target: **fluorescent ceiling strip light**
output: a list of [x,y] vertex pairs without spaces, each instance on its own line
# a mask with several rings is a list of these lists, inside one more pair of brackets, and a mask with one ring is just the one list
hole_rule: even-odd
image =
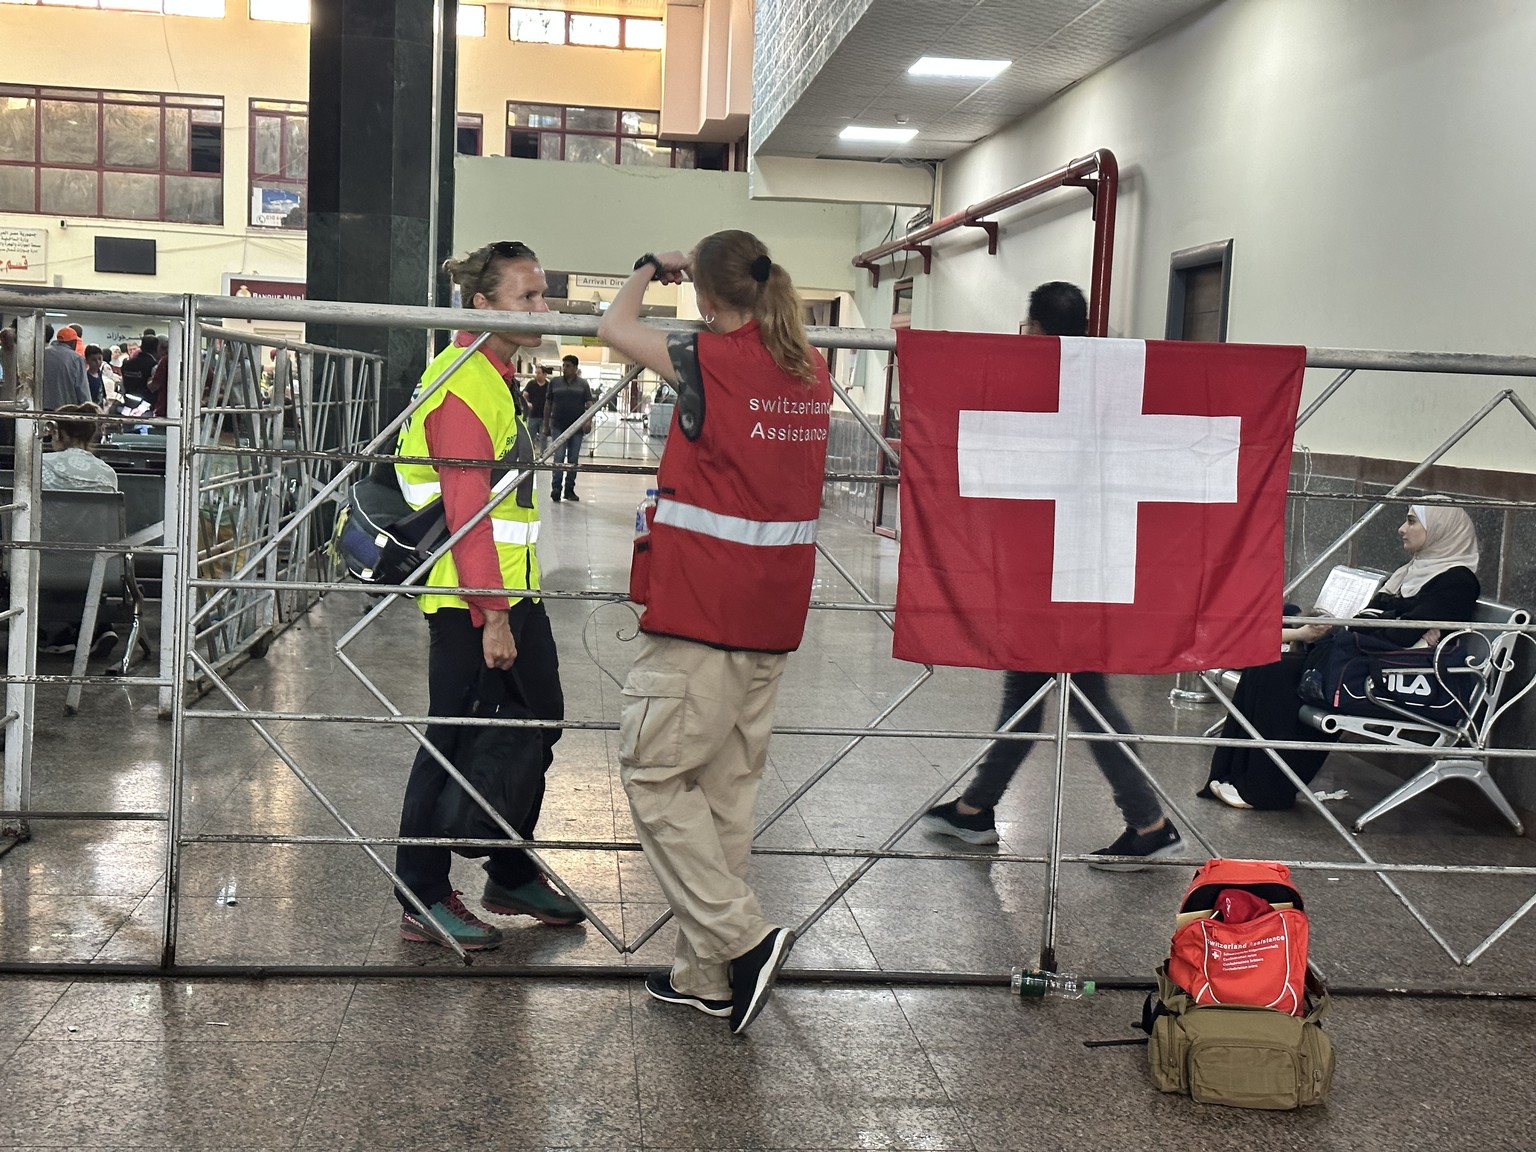
[[903,143],[911,140],[919,134],[916,128],[891,128],[848,125],[839,134],[840,139],[847,141],[868,142]]
[[925,56],[916,61],[908,70],[909,75],[942,78],[992,79],[1011,65],[1011,60],[994,60],[938,57]]

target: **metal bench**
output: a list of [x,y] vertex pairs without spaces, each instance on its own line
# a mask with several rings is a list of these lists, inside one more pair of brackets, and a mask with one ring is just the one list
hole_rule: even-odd
[[1529,611],[1480,598],[1473,618],[1476,623],[1509,625],[1510,631],[1458,631],[1444,636],[1432,655],[1426,648],[1426,669],[1428,675],[1441,675],[1443,656],[1453,642],[1487,647],[1483,656],[1476,647],[1465,671],[1458,665],[1454,673],[1478,678],[1464,720],[1453,726],[1427,722],[1412,712],[1371,697],[1374,704],[1401,718],[1386,719],[1354,715],[1309,705],[1299,708],[1302,721],[1326,734],[1344,734],[1387,745],[1422,748],[1433,755],[1430,764],[1360,816],[1352,826],[1357,833],[1377,818],[1445,780],[1464,779],[1478,786],[1520,836],[1524,825],[1492,777],[1486,759],[1475,754],[1487,750],[1497,719],[1536,685],[1536,681],[1515,675],[1515,653],[1523,634],[1518,629],[1530,623]]

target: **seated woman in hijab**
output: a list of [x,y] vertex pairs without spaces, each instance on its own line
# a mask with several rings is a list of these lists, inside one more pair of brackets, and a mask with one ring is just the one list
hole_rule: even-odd
[[[1481,589],[1475,572],[1479,556],[1476,532],[1466,512],[1443,502],[1413,504],[1397,532],[1411,560],[1393,572],[1360,615],[1386,619],[1472,620]],[[1297,690],[1307,658],[1299,653],[1267,665],[1244,670],[1233,696],[1233,702],[1264,739],[1317,742],[1328,738],[1300,721]],[[1297,791],[1263,748],[1221,747],[1214,749],[1208,781],[1198,796],[1217,799],[1234,808],[1287,809],[1293,806]],[[1441,639],[1440,630],[1385,626],[1353,629],[1404,647],[1434,647]],[[1289,750],[1278,753],[1304,783],[1310,783],[1329,754],[1325,751]],[[1282,630],[1282,641],[1318,642],[1332,630],[1328,625],[1307,625]],[[1220,736],[1245,740],[1249,735],[1235,717],[1229,715]]]

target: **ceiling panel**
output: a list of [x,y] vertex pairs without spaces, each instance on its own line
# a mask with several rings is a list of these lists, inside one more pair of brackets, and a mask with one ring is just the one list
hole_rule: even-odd
[[[753,126],[763,154],[818,155],[834,157],[944,159],[1044,104],[1059,91],[1088,76],[1180,20],[1211,5],[1214,0],[873,0],[776,123]],[[1012,66],[987,84],[909,77],[909,64],[924,55],[1013,60]],[[851,144],[837,139],[842,127],[852,123],[883,127],[903,125],[919,129],[917,139],[905,145]]]

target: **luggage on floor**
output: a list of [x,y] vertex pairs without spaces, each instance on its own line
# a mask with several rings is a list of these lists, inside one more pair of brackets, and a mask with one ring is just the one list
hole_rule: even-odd
[[1216,859],[1201,867],[1188,887],[1178,913],[1170,957],[1158,973],[1159,993],[1147,998],[1141,1026],[1149,1033],[1149,1063],[1158,1089],[1187,1094],[1198,1102],[1259,1109],[1292,1109],[1322,1102],[1331,1088],[1334,1063],[1331,1043],[1319,1023],[1330,1007],[1326,988],[1307,971],[1308,923],[1302,900],[1284,864]]

